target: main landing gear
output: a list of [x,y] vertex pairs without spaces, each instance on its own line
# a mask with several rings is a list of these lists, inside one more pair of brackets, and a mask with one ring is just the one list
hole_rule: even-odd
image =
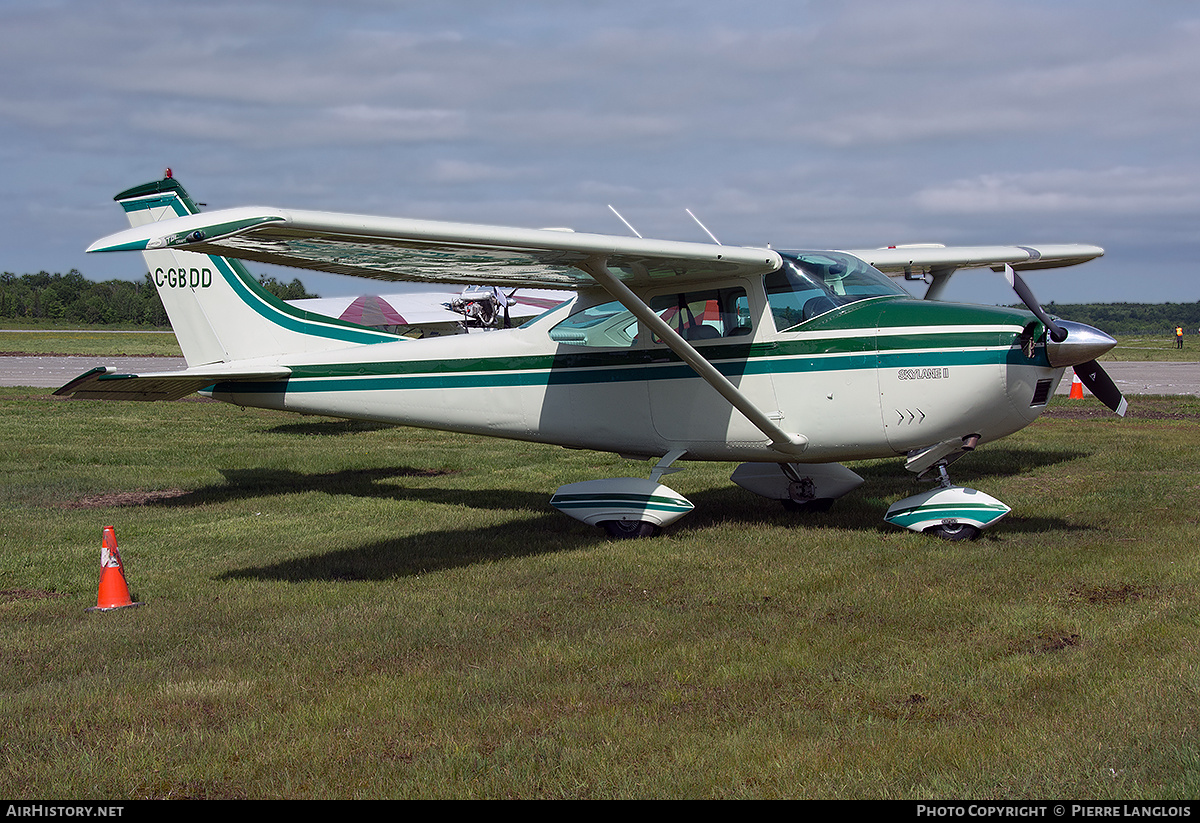
[[656,536],[662,528],[673,523],[693,509],[693,504],[680,494],[658,482],[661,475],[680,470],[670,468],[671,464],[686,452],[678,450],[667,454],[656,465],[649,478],[615,478],[587,481],[561,486],[550,501],[553,506],[568,515],[587,524],[600,527],[611,537],[621,539]]
[[857,488],[865,481],[861,476],[840,464],[744,463],[737,467],[730,479],[739,486],[763,497],[780,501],[786,510],[798,512],[827,512],[836,500]]

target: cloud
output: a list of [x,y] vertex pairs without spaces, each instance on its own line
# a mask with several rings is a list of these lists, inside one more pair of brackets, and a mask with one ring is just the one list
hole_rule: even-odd
[[[949,0],[729,3],[706,0],[493,3],[479,0],[422,3],[375,0],[214,0],[201,4],[163,4],[145,0],[8,0],[0,10],[0,154],[6,162],[0,228],[5,270],[136,268],[130,260],[83,258],[78,249],[119,225],[110,196],[172,166],[197,197],[227,206],[249,202],[520,225],[562,225],[625,233],[606,207],[611,202],[647,236],[704,239],[683,210],[689,207],[725,242],[855,246],[917,241],[1026,242],[1032,234],[1111,245],[1103,266],[1122,266],[1122,247],[1171,251],[1192,248],[1200,178],[1194,145],[1200,121],[1200,16],[1186,3],[1125,4],[1111,0]],[[79,204],[80,213],[65,218],[61,204]]]
[[437,161],[429,171],[428,178],[436,183],[451,184],[477,183],[483,181],[508,181],[521,178],[530,172],[526,169],[520,169],[459,160],[442,159]]
[[1098,171],[1070,170],[982,175],[922,189],[913,196],[912,203],[926,212],[936,214],[1003,214],[1008,213],[1126,215],[1142,216],[1200,212],[1200,173],[1194,168],[1181,175],[1178,169],[1120,167]]

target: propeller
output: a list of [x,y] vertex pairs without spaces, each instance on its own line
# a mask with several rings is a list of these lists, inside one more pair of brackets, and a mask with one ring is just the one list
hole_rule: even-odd
[[[1005,264],[1005,277],[1022,301],[1045,326],[1048,334],[1047,354],[1053,366],[1071,365],[1082,383],[1095,397],[1120,416],[1125,416],[1128,404],[1119,389],[1095,358],[1095,354],[1109,350],[1115,344],[1115,340],[1096,329],[1079,323],[1057,322],[1047,314],[1023,280],[1009,264]],[[1079,363],[1078,357],[1089,358]]]

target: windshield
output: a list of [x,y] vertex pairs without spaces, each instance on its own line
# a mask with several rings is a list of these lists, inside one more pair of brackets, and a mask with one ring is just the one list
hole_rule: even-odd
[[874,297],[910,295],[875,268],[852,255],[826,251],[814,252],[794,252],[782,254],[783,264],[780,269],[764,276],[764,282],[768,301],[777,331],[787,331],[804,322],[846,304]]

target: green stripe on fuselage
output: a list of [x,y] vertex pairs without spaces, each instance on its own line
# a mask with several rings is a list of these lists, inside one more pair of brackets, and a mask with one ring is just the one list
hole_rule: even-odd
[[228,284],[241,299],[265,319],[285,329],[314,336],[344,341],[349,345],[358,344],[372,344],[402,341],[408,338],[298,309],[287,304],[275,297],[260,284],[236,261],[216,256],[209,257]]
[[[863,370],[881,368],[943,367],[1012,364],[1048,366],[1041,347],[1030,360],[1015,341],[1030,316],[1011,310],[940,304],[927,308],[908,308],[904,299],[884,305],[865,306],[861,323],[910,320],[881,328],[846,325],[847,330],[862,329],[861,334],[697,347],[724,374],[732,379],[750,375]],[[314,392],[576,385],[657,380],[699,379],[693,370],[665,348],[556,353],[544,355],[329,364],[295,367],[287,382],[221,384],[216,390],[235,393]],[[841,326],[854,311],[853,304],[839,311]],[[904,333],[903,329],[912,325],[941,330]]]

